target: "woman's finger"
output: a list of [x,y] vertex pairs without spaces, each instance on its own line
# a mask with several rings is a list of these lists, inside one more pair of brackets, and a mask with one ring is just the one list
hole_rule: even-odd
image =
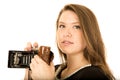
[[36,63],[41,64],[41,63],[44,64],[44,63],[47,64],[41,59],[43,58],[41,58],[37,55],[35,55],[34,58],[36,62]]
[[31,51],[32,49],[32,45],[29,41],[24,49],[26,51]]
[[24,51],[28,51],[27,46],[25,49],[24,47]]
[[35,68],[37,66],[38,62],[33,58],[31,61],[30,66],[31,68]]
[[28,42],[27,45],[27,47],[26,47],[28,51],[31,51],[32,50],[32,46],[31,42]]
[[33,48],[34,50],[38,50],[38,43],[36,42],[33,44]]

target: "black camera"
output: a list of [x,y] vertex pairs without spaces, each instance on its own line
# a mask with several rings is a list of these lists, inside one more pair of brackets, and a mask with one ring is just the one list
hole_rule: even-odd
[[31,60],[34,56],[35,55],[39,55],[39,57],[41,57],[49,66],[50,63],[53,59],[53,54],[51,50],[50,52],[50,48],[45,46],[41,46],[39,49],[39,50],[25,51],[10,50],[9,49],[8,60],[8,68],[30,68],[30,66],[29,66],[31,62]]

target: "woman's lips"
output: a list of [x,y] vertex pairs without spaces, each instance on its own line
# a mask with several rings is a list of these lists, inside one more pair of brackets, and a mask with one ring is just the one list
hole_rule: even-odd
[[68,46],[66,45],[70,45],[74,43],[72,42],[67,40],[63,40],[65,41],[62,41],[62,44]]

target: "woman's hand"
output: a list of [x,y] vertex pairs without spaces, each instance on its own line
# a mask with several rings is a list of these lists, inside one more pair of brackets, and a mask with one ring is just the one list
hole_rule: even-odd
[[[31,76],[33,80],[54,80],[55,76],[55,71],[53,62],[49,63],[51,64],[49,65],[45,62],[37,55],[36,54],[32,60],[31,59],[31,64],[30,65],[31,71],[28,70],[30,69],[26,69],[26,71],[25,78],[23,79],[28,80],[29,80],[30,75]],[[30,43],[31,42],[27,43],[27,47],[23,50],[28,51],[30,51],[36,49],[38,49],[38,43],[34,43],[32,47],[32,44]]]
[[35,55],[33,59],[32,58],[30,66],[31,70],[31,76],[33,80],[54,80],[55,76],[55,71],[53,62],[49,63],[51,64],[49,65],[45,62],[37,55]]

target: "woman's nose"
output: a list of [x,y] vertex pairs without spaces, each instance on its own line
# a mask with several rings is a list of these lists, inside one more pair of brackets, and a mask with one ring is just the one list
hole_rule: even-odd
[[69,28],[64,31],[64,36],[67,37],[71,37],[72,36],[71,29]]

